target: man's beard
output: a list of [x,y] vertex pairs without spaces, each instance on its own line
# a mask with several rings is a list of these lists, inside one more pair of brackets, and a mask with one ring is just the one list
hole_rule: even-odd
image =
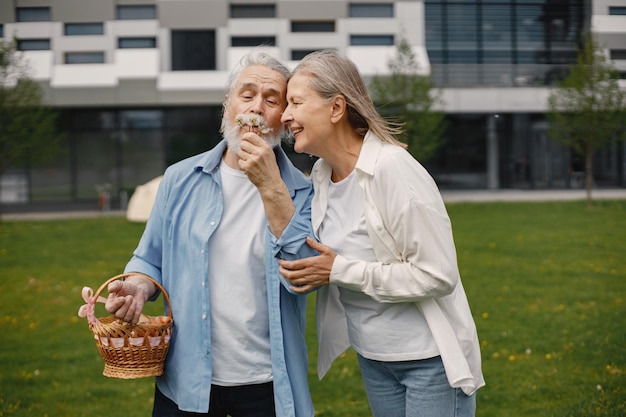
[[[227,142],[228,148],[237,154],[239,154],[241,149],[240,147],[241,143],[241,136],[244,132],[241,131],[247,127],[247,126],[242,127],[237,124],[232,124],[231,121],[225,118],[223,128],[223,135]],[[256,133],[261,137],[273,148],[280,145],[282,138],[284,135],[284,127],[281,126],[279,132],[275,132],[271,131],[265,134]],[[265,124],[261,116],[257,116],[260,120],[261,124]]]

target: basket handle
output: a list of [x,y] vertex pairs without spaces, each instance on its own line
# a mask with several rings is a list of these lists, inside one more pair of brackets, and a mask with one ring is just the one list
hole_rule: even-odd
[[139,275],[149,280],[160,290],[164,297],[167,303],[168,308],[167,309],[169,318],[173,320],[172,310],[168,293],[161,284],[149,276],[141,273],[134,272],[132,273],[126,273],[115,276],[110,278],[101,285],[96,292],[93,299],[97,301],[100,294],[111,282],[135,275]]

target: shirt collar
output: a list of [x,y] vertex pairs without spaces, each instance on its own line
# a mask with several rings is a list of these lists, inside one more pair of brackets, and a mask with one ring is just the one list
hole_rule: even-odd
[[365,137],[355,168],[356,169],[366,174],[373,176],[374,174],[376,161],[380,150],[382,146],[382,140],[371,131],[368,131]]
[[218,168],[223,156],[227,146],[226,142],[223,138],[213,149],[205,153],[204,157],[200,158],[198,162],[194,168],[196,170],[201,170],[208,174],[214,173]]

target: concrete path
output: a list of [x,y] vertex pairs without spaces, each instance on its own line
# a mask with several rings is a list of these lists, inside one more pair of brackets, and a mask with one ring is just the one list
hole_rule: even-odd
[[[451,190],[443,190],[442,195],[446,203],[469,202],[494,202],[499,201],[503,202],[528,201],[565,201],[586,200],[585,190],[580,189],[572,190],[566,190]],[[54,212],[12,213],[2,214],[2,221],[36,220],[52,220],[57,219],[107,217],[116,216],[121,217],[126,215],[125,211],[114,210],[105,212],[99,211],[72,211]],[[615,189],[592,189],[592,200],[626,200],[626,188],[619,188]]]
[[126,215],[125,211],[117,210],[106,211],[90,210],[81,210],[79,211],[65,211],[43,212],[30,212],[10,213],[6,213],[1,216],[2,221],[12,221],[33,220],[35,221],[42,220],[79,219],[84,218],[111,217],[122,217]]
[[[546,190],[515,190],[477,190],[465,191],[443,190],[442,194],[445,202],[477,202],[500,201],[565,201],[586,200],[586,193],[584,189]],[[622,199],[626,200],[626,188],[618,188],[616,189],[596,189],[592,190],[591,196],[593,200],[609,200]]]

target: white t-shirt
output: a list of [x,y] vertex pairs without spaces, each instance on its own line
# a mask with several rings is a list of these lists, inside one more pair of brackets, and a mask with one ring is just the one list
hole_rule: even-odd
[[209,241],[209,278],[213,383],[222,386],[233,386],[268,382],[272,380],[271,360],[269,334],[269,321],[264,262],[264,246],[266,218],[259,192],[243,172],[230,168],[222,161],[220,168],[224,201],[224,212],[219,226]]
[[[384,361],[400,361],[424,359],[437,356],[439,352],[426,321],[414,303],[379,303],[366,294],[340,287],[340,298],[346,313],[350,341],[353,348],[360,354],[368,359]],[[354,170],[348,177],[337,183],[330,183],[328,191],[328,208],[319,230],[319,235],[321,242],[331,247],[339,254],[349,259],[356,259],[372,262],[377,262],[367,230],[364,212],[364,198],[362,189],[359,184]]]

